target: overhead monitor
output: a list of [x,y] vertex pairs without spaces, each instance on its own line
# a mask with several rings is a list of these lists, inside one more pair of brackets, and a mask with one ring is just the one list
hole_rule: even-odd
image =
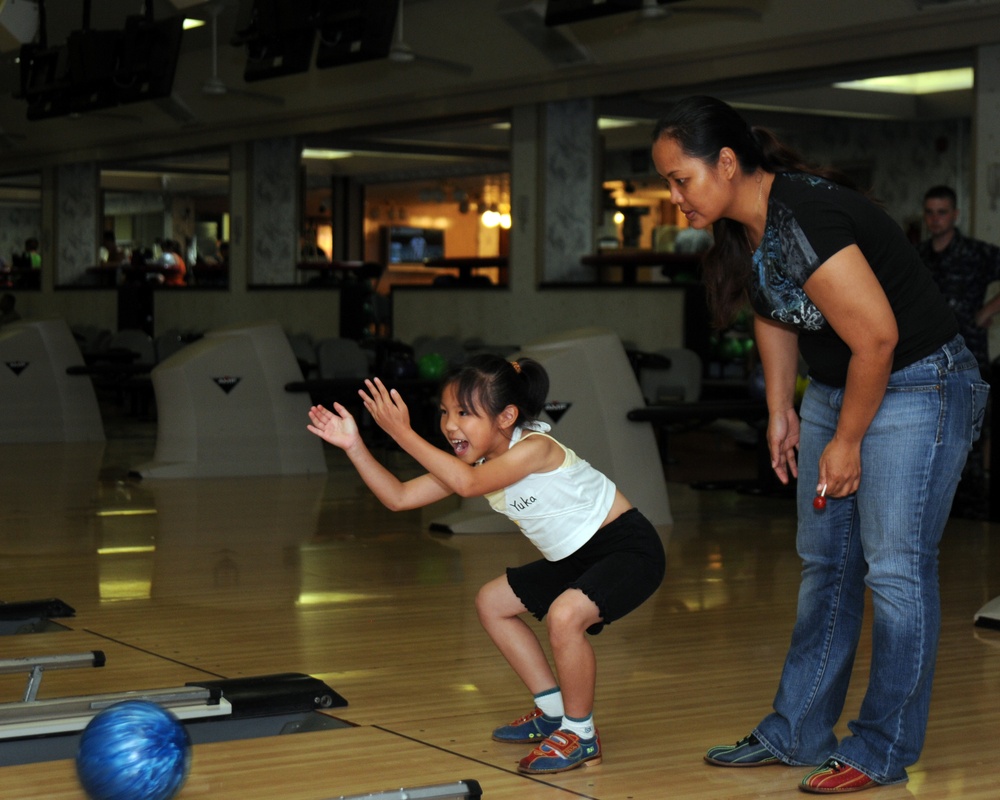
[[316,60],[317,68],[328,68],[388,57],[392,45],[399,6],[397,0],[351,0],[347,2],[332,0],[320,1],[319,24],[319,42]]
[[72,31],[63,45],[44,47],[35,43],[23,45],[20,52],[20,97],[28,102],[27,115],[29,121],[105,109],[120,105],[169,96],[175,75],[183,30],[183,18],[177,17],[157,21],[141,16],[127,18],[124,31],[87,29]]
[[116,81],[117,94],[120,104],[170,97],[179,59],[183,33],[184,16],[177,16],[155,22],[141,15],[127,17],[117,68]]
[[250,82],[286,76],[306,72],[310,69],[316,36],[316,17],[312,0],[254,0],[249,25],[233,37],[233,44],[246,46],[247,58],[243,79]]

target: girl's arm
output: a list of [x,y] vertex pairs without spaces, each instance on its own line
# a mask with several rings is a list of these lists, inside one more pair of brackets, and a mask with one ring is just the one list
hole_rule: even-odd
[[334,403],[334,413],[322,406],[313,406],[309,412],[310,424],[306,429],[344,451],[367,486],[386,507],[394,511],[413,509],[428,505],[452,494],[451,490],[431,475],[423,475],[405,482],[401,481],[373,457],[361,438],[354,418],[341,404]]
[[824,262],[805,283],[803,288],[835,331],[851,350],[843,401],[835,434],[821,456],[819,467],[819,485],[827,485],[827,495],[844,496],[857,491],[861,476],[861,442],[883,399],[891,371],[898,331],[894,313],[884,292],[869,264],[857,246],[851,244]]
[[754,325],[754,338],[764,371],[765,378],[766,400],[769,414],[767,436],[772,468],[783,484],[787,484],[791,477],[797,477],[797,451],[800,435],[799,417],[794,407],[795,384],[798,371],[798,333],[795,328],[755,314]]
[[556,468],[562,463],[564,456],[562,449],[551,439],[539,436],[531,437],[497,458],[491,459],[475,467],[433,445],[414,431],[410,425],[408,410],[400,394],[394,389],[389,391],[377,377],[374,381],[365,380],[370,393],[360,392],[366,408],[381,428],[409,454],[451,491],[463,497],[481,496],[508,487],[532,473],[549,471]]

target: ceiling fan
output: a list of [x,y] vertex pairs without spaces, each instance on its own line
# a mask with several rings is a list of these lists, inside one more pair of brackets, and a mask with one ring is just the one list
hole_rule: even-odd
[[227,85],[219,75],[218,66],[218,18],[226,6],[225,2],[210,3],[206,8],[211,16],[211,38],[212,74],[202,83],[201,92],[206,95],[213,96],[238,95],[278,106],[284,106],[284,99],[274,95],[236,88]]
[[396,18],[395,33],[388,55],[388,61],[399,64],[422,63],[465,77],[471,75],[473,71],[469,65],[441,58],[416,53],[405,41],[403,31],[403,0],[399,0],[399,4]]

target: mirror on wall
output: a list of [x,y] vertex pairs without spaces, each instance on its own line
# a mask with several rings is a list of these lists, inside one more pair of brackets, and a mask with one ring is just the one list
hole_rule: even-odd
[[41,251],[42,227],[41,199],[41,175],[35,172],[18,175],[0,176],[0,288],[15,290],[41,289],[42,261]]
[[102,285],[121,285],[125,283],[145,283],[172,288],[227,288],[229,279],[228,246],[230,235],[230,162],[228,150],[218,150],[102,165],[100,171],[101,207],[101,236],[93,267],[87,270],[89,278]]

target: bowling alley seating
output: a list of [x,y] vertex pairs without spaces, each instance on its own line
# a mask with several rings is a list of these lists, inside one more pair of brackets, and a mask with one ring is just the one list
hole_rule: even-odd
[[788,490],[781,485],[771,470],[765,435],[768,416],[766,403],[762,396],[754,396],[746,383],[732,382],[727,390],[714,385],[710,396],[706,391],[700,373],[700,358],[693,352],[680,349],[659,351],[650,354],[632,353],[632,360],[647,405],[631,409],[627,414],[629,420],[652,423],[657,432],[662,463],[671,463],[669,438],[725,420],[746,423],[752,431],[755,444],[757,469],[756,479],[744,481],[701,481],[691,485],[701,489],[731,489],[756,494],[786,494]]
[[647,403],[679,402],[694,403],[701,397],[703,368],[702,360],[695,351],[685,348],[663,348],[651,354],[637,353],[633,356],[642,393]]
[[85,376],[70,373],[73,368],[84,368],[83,356],[66,322],[60,319],[13,322],[0,330],[0,442],[88,442],[105,441],[104,429],[93,385]]
[[307,432],[304,423],[309,406],[308,397],[286,392],[285,385],[301,377],[301,371],[284,331],[275,321],[213,330],[155,367],[151,374],[158,412],[157,442],[153,460],[132,470],[143,478],[199,477],[326,473],[326,463],[321,441]]
[[156,363],[157,359],[155,344],[152,336],[144,331],[137,329],[123,329],[113,334],[107,344],[106,353],[119,353],[125,356],[130,356],[133,362],[139,364],[152,365]]
[[338,337],[320,339],[315,348],[318,377],[322,379],[355,378],[366,378],[370,372],[370,368],[368,355],[355,340]]
[[317,367],[316,344],[311,334],[304,332],[288,333],[288,339],[300,367],[304,379],[317,378]]
[[157,342],[145,331],[137,329],[124,329],[114,333],[105,331],[86,341],[85,366],[74,367],[70,373],[76,375],[89,375],[96,391],[102,397],[110,397],[120,407],[127,408],[133,416],[147,416],[151,411],[153,397],[149,373],[158,361]]

